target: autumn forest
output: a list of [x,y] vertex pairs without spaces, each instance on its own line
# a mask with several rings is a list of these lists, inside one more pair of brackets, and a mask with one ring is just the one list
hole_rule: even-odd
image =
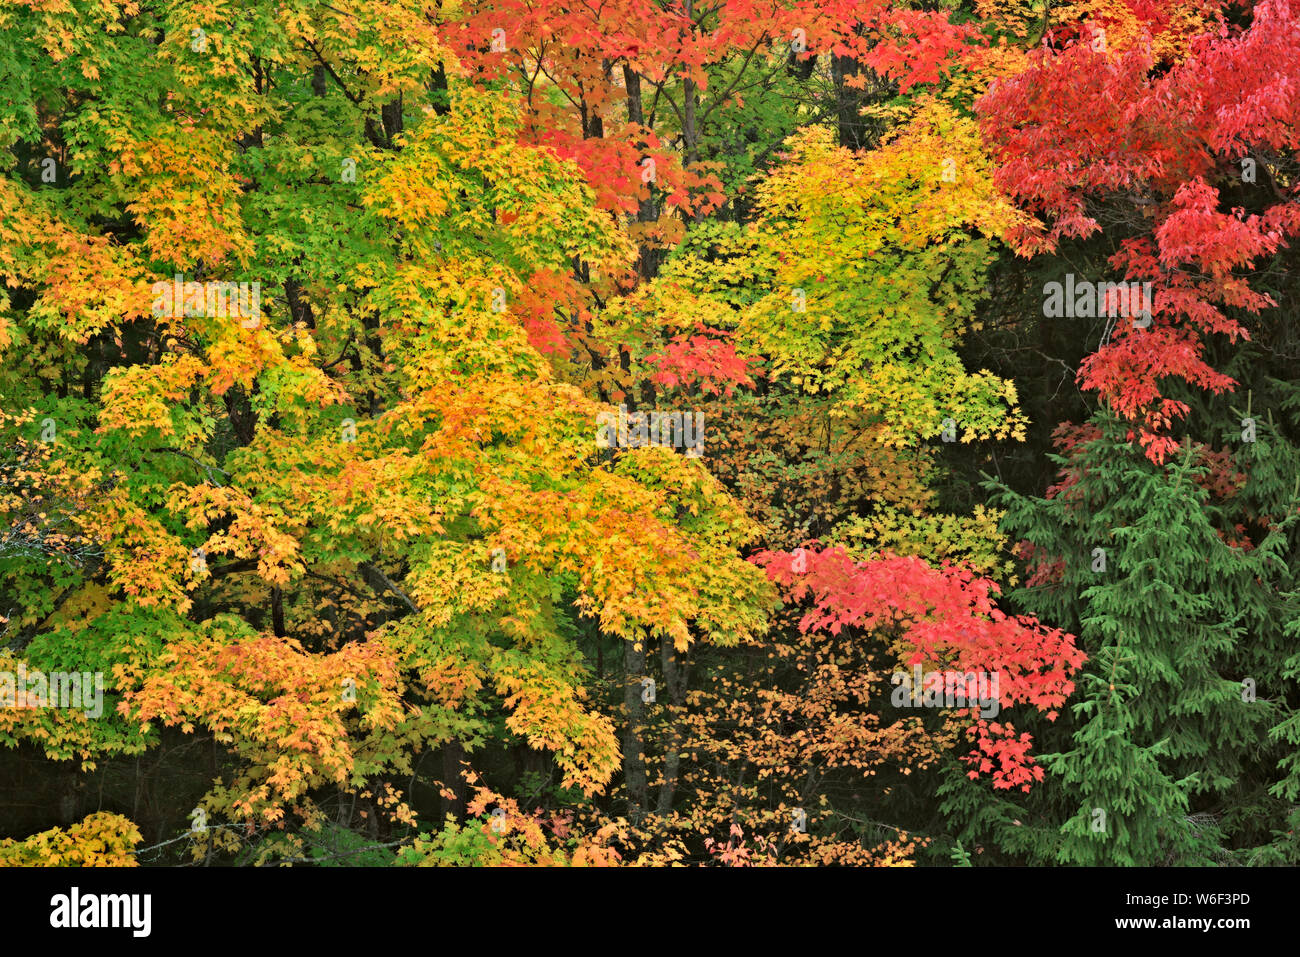
[[1,0],[0,52],[0,866],[1278,866],[1300,859],[1300,0]]

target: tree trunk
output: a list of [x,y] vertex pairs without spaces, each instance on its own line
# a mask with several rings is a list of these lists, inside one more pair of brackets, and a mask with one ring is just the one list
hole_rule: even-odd
[[688,667],[684,655],[676,650],[671,640],[664,639],[661,646],[661,658],[665,689],[669,706],[669,736],[666,748],[663,779],[660,788],[657,810],[659,815],[671,814],[679,775],[680,761],[682,716],[686,699]]
[[461,762],[464,757],[464,751],[458,740],[453,739],[443,746],[443,784],[454,792],[454,799],[442,798],[445,803],[444,814],[452,814],[457,821],[463,820],[466,813],[466,787],[461,775]]
[[836,93],[836,103],[838,142],[841,147],[852,149],[859,149],[863,147],[864,131],[859,112],[861,97],[858,91],[845,83],[847,78],[858,74],[859,66],[853,58],[845,56],[833,56],[832,61],[832,75]]
[[[629,121],[644,128],[645,120],[640,75],[628,65],[623,65],[624,84],[627,96],[627,106]],[[638,250],[637,271],[642,280],[650,280],[656,274],[660,260],[658,251],[646,245],[641,245]],[[636,218],[638,222],[656,222],[659,214],[655,204],[652,190],[648,190],[646,198],[640,201]]]
[[644,646],[637,646],[633,641],[625,641],[625,652],[624,656],[625,674],[624,705],[626,722],[623,745],[623,770],[628,803],[628,820],[637,825],[643,819],[647,804],[648,791],[643,738],[645,714],[641,682],[646,670],[646,654]]
[[273,632],[278,639],[286,636],[283,606],[283,596],[281,587],[273,587],[271,591],[271,608]]

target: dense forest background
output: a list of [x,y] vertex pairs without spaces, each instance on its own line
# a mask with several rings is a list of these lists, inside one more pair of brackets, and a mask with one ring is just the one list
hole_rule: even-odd
[[[586,2],[4,0],[0,29],[0,864],[948,864],[1271,865],[1300,863],[1300,279],[1300,2],[1192,0],[593,0]],[[100,676],[102,701],[41,699],[32,674]]]

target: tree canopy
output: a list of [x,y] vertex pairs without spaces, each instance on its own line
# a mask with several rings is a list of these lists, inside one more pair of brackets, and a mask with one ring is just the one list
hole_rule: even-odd
[[1298,0],[1084,0],[603,0],[575,6],[508,0],[191,3],[187,0],[14,0],[0,9],[0,767],[34,769],[0,790],[0,864],[361,863],[378,865],[859,864],[1271,864],[1300,862],[1300,396],[1295,237],[1300,230],[1300,11]]

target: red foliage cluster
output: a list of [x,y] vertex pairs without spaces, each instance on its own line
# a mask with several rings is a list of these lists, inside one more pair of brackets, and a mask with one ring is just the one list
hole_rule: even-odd
[[[1294,123],[1300,96],[1300,26],[1292,0],[1268,0],[1257,5],[1249,28],[1242,30],[1221,21],[1218,34],[1190,38],[1182,60],[1158,62],[1150,40],[1167,26],[1156,4],[1132,11],[1146,25],[1143,41],[1109,53],[1081,40],[1033,53],[1026,71],[994,83],[977,106],[998,165],[997,182],[1024,207],[1048,220],[1045,229],[1024,228],[1011,237],[1023,253],[1053,248],[1061,238],[1090,236],[1099,230],[1098,204],[1119,208],[1143,235],[1125,241],[1110,263],[1130,281],[1152,281],[1156,292],[1151,328],[1120,322],[1080,369],[1080,381],[1134,424],[1151,460],[1162,463],[1177,446],[1166,430],[1188,411],[1185,403],[1163,397],[1161,380],[1175,378],[1219,394],[1236,384],[1204,361],[1205,336],[1222,333],[1232,341],[1249,336],[1234,312],[1256,313],[1275,302],[1252,288],[1241,273],[1258,259],[1275,254],[1300,228],[1300,199],[1293,184],[1284,190],[1269,171],[1270,161],[1300,148],[1300,133]],[[1270,202],[1263,212],[1249,214],[1242,208],[1224,209],[1219,184],[1254,182]]]
[[[905,665],[931,663],[960,672],[997,673],[1000,706],[1028,704],[1052,719],[1073,689],[1071,677],[1086,660],[1070,635],[1027,616],[1008,616],[995,606],[999,586],[966,568],[947,565],[935,567],[917,557],[889,555],[859,562],[839,547],[814,551],[762,552],[752,558],[797,601],[812,600],[800,624],[802,631],[824,630],[837,635],[846,627],[894,632],[908,650]],[[973,713],[970,732],[977,740],[977,750],[967,759],[974,765],[971,776],[992,772],[994,787],[1029,789],[1029,781],[1042,780],[1042,769],[1033,763],[1028,734],[1016,735],[1009,722],[986,722]]]

